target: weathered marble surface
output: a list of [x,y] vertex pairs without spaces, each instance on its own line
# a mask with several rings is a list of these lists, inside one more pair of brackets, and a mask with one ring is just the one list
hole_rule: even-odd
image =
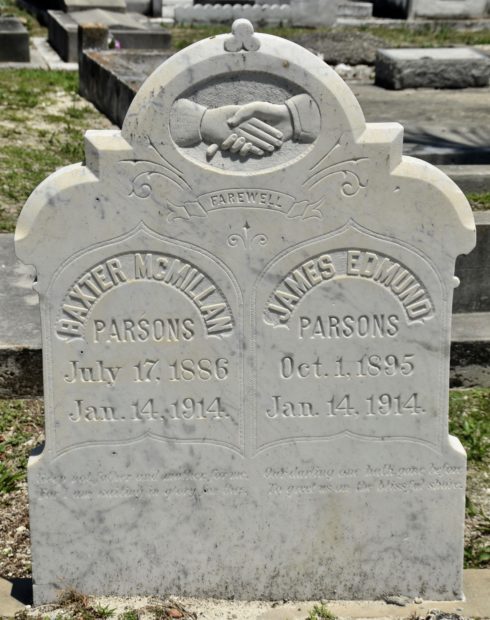
[[389,593],[436,599],[461,598],[465,477],[465,453],[459,441],[447,433],[447,394],[450,321],[456,256],[471,250],[475,242],[474,219],[464,195],[447,176],[424,162],[402,157],[402,127],[394,123],[367,125],[355,97],[335,72],[306,50],[277,37],[253,33],[248,22],[236,22],[233,35],[214,36],[176,54],[152,74],[134,99],[121,131],[90,131],[86,137],[86,162],[59,170],[37,188],[21,213],[15,237],[20,260],[36,266],[42,314],[46,409],[46,447],[28,463],[35,603],[51,600],[59,589],[70,586],[87,593],[167,593],[236,598],[376,598]]

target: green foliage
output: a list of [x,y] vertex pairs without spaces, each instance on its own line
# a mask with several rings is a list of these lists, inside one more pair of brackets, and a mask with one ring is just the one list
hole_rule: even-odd
[[486,568],[490,567],[490,517],[480,509],[472,520],[472,525],[471,532],[466,542],[464,553],[465,568]]
[[68,615],[63,614],[64,619],[72,618],[78,620],[95,620],[109,618],[115,615],[115,609],[110,608],[108,605],[104,606],[100,605],[93,606],[90,604],[89,597],[81,592],[73,588],[69,588],[61,593],[58,599],[59,604],[63,606],[64,610]]
[[0,461],[0,494],[6,494],[11,492],[15,490],[16,486],[16,482],[22,478],[22,473],[19,472],[15,473],[10,471],[4,463]]
[[466,501],[466,514],[467,530],[464,555],[466,568],[484,568],[490,566],[490,517],[476,499],[488,487],[487,476],[488,469],[490,462],[490,389],[477,388],[469,390],[455,390],[450,392],[450,406],[449,431],[460,439],[467,452],[469,469],[468,482],[468,491]]
[[[464,554],[465,568],[478,568],[482,569],[490,566],[490,544],[484,544],[479,547],[472,544],[470,545],[466,545]],[[490,534],[487,534],[488,537]]]
[[452,28],[444,24],[435,22],[432,24],[421,24],[417,27],[402,26],[398,28],[392,28],[381,25],[379,26],[365,26],[360,28],[361,31],[367,32],[382,39],[391,46],[396,47],[414,46],[417,47],[441,47],[453,45],[473,45],[486,44],[490,43],[490,31],[485,29],[479,31],[473,30],[467,30]]
[[39,183],[58,168],[83,160],[83,135],[86,130],[110,125],[107,120],[78,96],[78,77],[77,73],[24,69],[14,70],[0,70],[0,231],[13,232],[19,211],[30,194]]
[[316,604],[310,612],[306,619],[307,620],[336,620],[337,617],[323,604]]
[[471,522],[471,527],[467,527],[467,533],[465,543],[464,558],[465,568],[483,568],[490,567],[490,517],[484,510],[474,503],[471,497],[467,495],[466,500],[466,518],[467,524]]
[[455,390],[450,392],[449,431],[460,439],[467,452],[469,462],[482,462],[490,457],[490,389]]
[[[413,24],[396,28],[387,27],[382,25],[376,26],[367,25],[359,27],[346,26],[331,28],[326,27],[315,29],[315,32],[328,38],[332,31],[350,34],[361,31],[377,37],[385,42],[387,47],[436,47],[456,45],[467,45],[490,44],[490,30],[460,30],[436,23],[432,24],[422,24],[415,28]],[[202,39],[229,32],[229,25],[201,25],[176,26],[172,27],[172,44],[174,48],[179,50]],[[311,33],[312,29],[285,27],[259,27],[260,31],[288,39],[292,39],[306,33]]]
[[5,493],[11,492],[16,481],[25,479],[28,457],[34,446],[33,439],[40,434],[43,428],[43,422],[42,409],[40,401],[17,400],[0,400],[0,488]]
[[0,106],[11,109],[23,109],[36,107],[49,98],[54,90],[62,90],[75,96],[78,91],[78,76],[75,72],[55,71],[46,71],[38,69],[5,69],[0,71]]
[[93,614],[94,619],[95,618],[107,618],[112,617],[115,613],[115,609],[109,608],[109,606],[102,606],[101,605],[90,608],[90,610]]
[[490,192],[486,192],[484,193],[468,193],[467,197],[471,205],[473,210],[490,210]]

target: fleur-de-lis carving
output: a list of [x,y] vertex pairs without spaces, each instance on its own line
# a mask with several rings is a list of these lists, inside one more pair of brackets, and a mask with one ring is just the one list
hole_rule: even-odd
[[228,247],[238,247],[241,243],[244,249],[250,249],[254,244],[258,245],[263,246],[267,245],[269,239],[266,235],[262,233],[258,233],[254,235],[249,235],[250,225],[246,221],[243,227],[243,233],[234,233],[229,236],[227,240]]
[[232,35],[225,40],[224,45],[224,49],[229,52],[237,52],[242,50],[249,51],[257,51],[260,47],[260,42],[258,38],[254,33],[254,29],[252,23],[246,19],[241,18],[234,21],[232,28]]

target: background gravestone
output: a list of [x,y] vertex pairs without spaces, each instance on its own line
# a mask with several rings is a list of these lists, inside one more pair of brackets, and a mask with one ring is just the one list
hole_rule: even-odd
[[170,47],[171,33],[160,25],[152,23],[150,19],[138,13],[123,13],[96,9],[67,13],[60,11],[48,11],[48,40],[51,45],[66,62],[77,62],[79,53],[78,44],[78,27],[89,24],[98,24],[107,28],[111,37],[122,49],[164,49]]
[[411,18],[415,17],[426,18],[475,18],[482,17],[490,13],[490,7],[486,0],[374,0],[373,5],[373,12],[375,16],[397,18]]
[[36,266],[42,316],[46,411],[46,446],[28,462],[35,603],[51,600],[66,586],[91,594],[165,593],[258,599],[377,598],[392,593],[435,599],[461,598],[465,480],[465,453],[459,441],[447,434],[449,337],[455,258],[474,247],[474,219],[464,195],[445,175],[426,163],[402,156],[402,127],[394,123],[366,125],[356,98],[336,73],[312,54],[294,44],[272,36],[254,34],[250,23],[239,19],[231,34],[209,38],[176,54],[154,72],[137,93],[121,130],[87,132],[85,162],[58,171],[36,189],[20,215],[15,244],[20,259]]
[[[339,0],[287,0],[286,2],[274,3],[263,1],[256,2],[251,0],[249,2],[219,3],[180,3],[175,7],[174,16],[177,23],[231,23],[234,19],[245,18],[254,23],[272,25],[317,27],[333,25],[336,21],[339,8]],[[164,14],[168,15],[165,7]]]
[[10,17],[0,17],[0,62],[30,62],[29,37],[28,31],[18,18]]

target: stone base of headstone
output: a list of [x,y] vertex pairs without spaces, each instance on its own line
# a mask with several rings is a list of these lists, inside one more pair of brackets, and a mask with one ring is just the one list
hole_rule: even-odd
[[29,34],[25,27],[20,20],[14,17],[0,17],[0,62],[30,62],[29,39]]
[[458,48],[410,49],[384,49],[378,51],[376,62],[376,73],[375,82],[378,86],[398,90],[408,88],[455,88],[482,87],[488,85],[490,76],[490,57],[470,48]]
[[123,14],[96,9],[92,11],[84,11],[68,14],[58,11],[49,11],[48,38],[50,44],[66,62],[76,62],[78,58],[78,49],[77,34],[79,25],[86,23],[97,23],[107,27],[114,41],[118,41],[118,45],[124,49],[167,49],[170,45],[172,35],[158,24],[152,24],[150,20],[140,14],[127,13]]

